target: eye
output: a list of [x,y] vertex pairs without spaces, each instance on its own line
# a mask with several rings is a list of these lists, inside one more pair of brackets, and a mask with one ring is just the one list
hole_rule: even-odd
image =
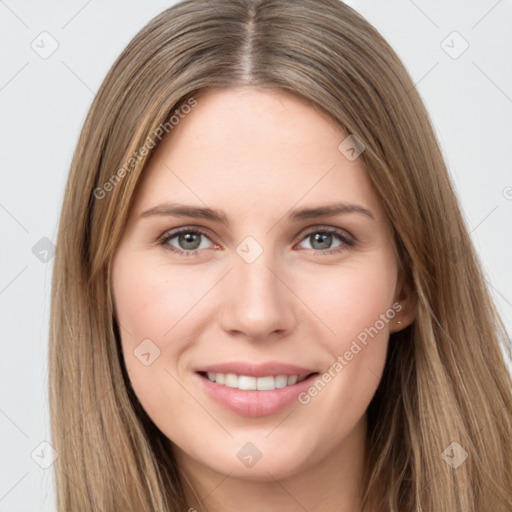
[[[166,233],[159,239],[158,243],[172,251],[187,256],[194,255],[198,251],[204,249],[211,248],[214,244],[208,238],[206,233],[197,229],[184,228]],[[204,241],[209,240],[211,245]]]
[[[163,246],[167,249],[180,255],[187,256],[195,256],[201,250],[215,247],[215,245],[209,238],[206,232],[197,228],[184,227],[176,230],[164,233],[158,241],[158,244]],[[310,247],[302,247],[302,249],[311,250],[324,255],[335,253],[339,253],[346,249],[355,245],[355,239],[345,231],[337,228],[325,226],[326,227],[318,227],[307,232],[302,238],[302,244],[307,242]]]
[[[310,247],[302,247],[308,250],[312,250],[320,252],[324,254],[338,253],[344,250],[348,247],[352,247],[355,243],[354,238],[344,231],[336,228],[328,227],[319,227],[306,233],[302,243],[307,242]],[[337,240],[339,242],[333,245]]]

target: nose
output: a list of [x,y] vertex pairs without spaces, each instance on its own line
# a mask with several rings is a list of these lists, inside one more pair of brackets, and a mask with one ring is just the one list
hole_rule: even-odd
[[234,267],[226,283],[225,298],[222,302],[219,317],[222,329],[232,335],[244,336],[252,340],[263,340],[269,338],[283,337],[292,332],[298,318],[296,309],[299,302],[290,289],[284,272],[279,270],[275,263],[265,252],[255,262],[248,263],[242,259],[235,260]]

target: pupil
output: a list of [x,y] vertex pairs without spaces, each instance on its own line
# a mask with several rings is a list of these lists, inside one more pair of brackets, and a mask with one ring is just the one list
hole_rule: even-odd
[[200,234],[192,233],[187,233],[180,235],[180,245],[181,245],[183,249],[188,249],[193,250],[198,248],[200,244],[196,242],[198,242],[199,238],[201,235]]
[[[314,238],[313,243],[311,244],[314,249],[326,249],[330,247],[332,240],[332,235],[330,234],[320,234],[318,233],[314,235],[313,234]],[[315,246],[316,241],[320,243],[320,246]]]

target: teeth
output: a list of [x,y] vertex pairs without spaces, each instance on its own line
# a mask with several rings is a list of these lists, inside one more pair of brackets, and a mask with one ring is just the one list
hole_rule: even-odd
[[227,374],[208,372],[207,376],[210,381],[230,387],[245,390],[272,390],[286,387],[287,386],[293,385],[305,379],[305,377],[299,379],[298,375],[294,375],[288,376],[284,375],[257,377],[241,375],[239,376],[232,373]]
[[275,377],[275,387],[278,388],[282,388],[287,386],[287,376],[281,375],[279,375]]
[[235,388],[238,387],[238,377],[234,374],[229,373],[231,374],[225,374],[225,385],[229,387]]
[[289,376],[287,381],[287,385],[292,385],[298,382],[298,376],[294,375],[291,376]]
[[257,390],[271,390],[275,389],[275,378],[271,376],[266,376],[268,377],[261,377],[257,379]]

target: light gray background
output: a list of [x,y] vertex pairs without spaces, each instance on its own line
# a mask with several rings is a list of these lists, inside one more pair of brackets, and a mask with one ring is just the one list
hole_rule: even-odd
[[[104,77],[116,57],[140,28],[173,1],[28,1],[0,0],[0,50],[1,160],[0,219],[2,230],[0,293],[2,349],[0,359],[0,511],[51,511],[55,509],[52,468],[43,469],[31,458],[50,463],[51,449],[40,442],[49,441],[47,348],[50,286],[52,260],[43,263],[44,236],[55,243],[60,205],[72,153],[87,110]],[[498,306],[510,331],[512,316],[511,267],[512,255],[510,224],[512,205],[511,147],[512,119],[512,30],[512,3],[506,0],[456,1],[397,0],[383,1],[352,0],[347,2],[373,23],[400,55],[414,80],[428,108],[460,198],[468,226],[481,257]],[[52,38],[59,44],[55,52],[44,60],[31,46],[41,52],[51,50]],[[39,259],[31,250],[39,242],[39,251]],[[464,39],[470,45],[463,54],[456,56],[465,47]]]

